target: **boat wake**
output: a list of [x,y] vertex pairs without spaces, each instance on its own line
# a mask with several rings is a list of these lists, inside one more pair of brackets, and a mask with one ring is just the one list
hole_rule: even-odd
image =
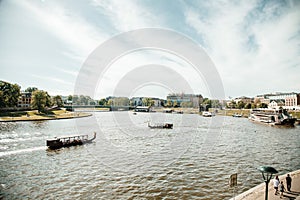
[[32,152],[36,151],[45,150],[48,148],[44,146],[39,146],[41,147],[36,147],[32,148],[24,149],[17,150],[4,152],[0,152],[0,157],[12,155],[25,153]]

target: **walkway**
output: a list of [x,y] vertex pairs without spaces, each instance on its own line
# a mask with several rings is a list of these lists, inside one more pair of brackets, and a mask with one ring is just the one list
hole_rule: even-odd
[[[300,170],[298,170],[293,172],[289,173],[292,178],[292,183],[291,192],[284,192],[284,197],[280,199],[280,195],[276,195],[274,194],[275,192],[273,186],[273,180],[270,181],[269,185],[268,200],[300,200]],[[263,183],[231,199],[232,200],[264,200],[265,198],[265,183]],[[280,181],[284,182],[285,189],[286,187],[286,183],[285,179],[287,174],[279,176]]]

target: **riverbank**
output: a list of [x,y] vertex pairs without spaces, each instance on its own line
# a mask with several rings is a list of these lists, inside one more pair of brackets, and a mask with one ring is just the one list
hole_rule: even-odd
[[12,122],[31,121],[51,120],[68,119],[79,118],[92,116],[92,114],[79,112],[71,112],[63,110],[58,110],[52,111],[46,114],[40,113],[39,113],[35,110],[33,111],[11,112],[3,114],[0,117],[0,122]]
[[[251,109],[227,109],[219,110],[219,108],[216,112],[216,110],[212,108],[208,110],[211,112],[215,112],[217,115],[228,116],[233,116],[234,114],[238,114],[242,115],[242,117],[248,118],[250,114]],[[288,111],[290,115],[298,119],[300,119],[300,111],[292,111],[290,110]]]
[[[229,200],[259,200],[264,199],[265,195],[265,183],[263,183],[259,185]],[[281,199],[286,199],[286,200],[290,199],[294,199],[299,200],[300,198],[300,170],[296,170],[298,171],[291,172],[289,173],[292,179],[292,183],[291,192],[284,192],[284,197],[282,198]],[[275,196],[274,191],[273,184],[273,180],[271,180],[269,184],[268,195],[268,199],[271,200],[280,199],[280,194]],[[286,189],[286,183],[285,179],[287,175],[288,174],[284,174],[284,175],[279,176],[280,181],[284,181],[283,182]]]

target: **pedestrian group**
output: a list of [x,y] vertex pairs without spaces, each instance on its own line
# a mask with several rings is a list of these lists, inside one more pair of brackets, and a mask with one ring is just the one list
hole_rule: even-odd
[[[283,192],[287,191],[286,190],[284,186],[283,181],[279,181],[279,180],[278,176],[276,176],[273,181],[273,183],[275,191],[275,195],[277,195],[279,190],[280,194],[280,198],[284,197],[283,196]],[[291,192],[291,185],[292,179],[289,174],[287,174],[286,181],[286,187],[288,192]]]

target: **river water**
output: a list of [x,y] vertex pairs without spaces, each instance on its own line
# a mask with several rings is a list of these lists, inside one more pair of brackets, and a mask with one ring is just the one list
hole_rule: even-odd
[[[253,123],[244,118],[239,118],[216,116],[211,118],[207,118],[194,114],[139,113],[136,115],[126,112],[94,112],[92,117],[76,119],[33,122],[5,123],[0,123],[0,199],[204,199],[228,199],[262,182],[262,178],[256,167],[263,165],[273,166],[281,174],[300,169],[300,127],[290,128],[277,128]],[[95,130],[97,138],[92,144],[55,150],[47,150],[45,146],[46,139],[56,136],[72,134],[88,134],[91,138]],[[169,122],[174,124],[174,129],[150,129],[146,126],[149,121],[153,123]],[[234,190],[228,186],[229,178],[232,173],[238,173],[238,185]]]

